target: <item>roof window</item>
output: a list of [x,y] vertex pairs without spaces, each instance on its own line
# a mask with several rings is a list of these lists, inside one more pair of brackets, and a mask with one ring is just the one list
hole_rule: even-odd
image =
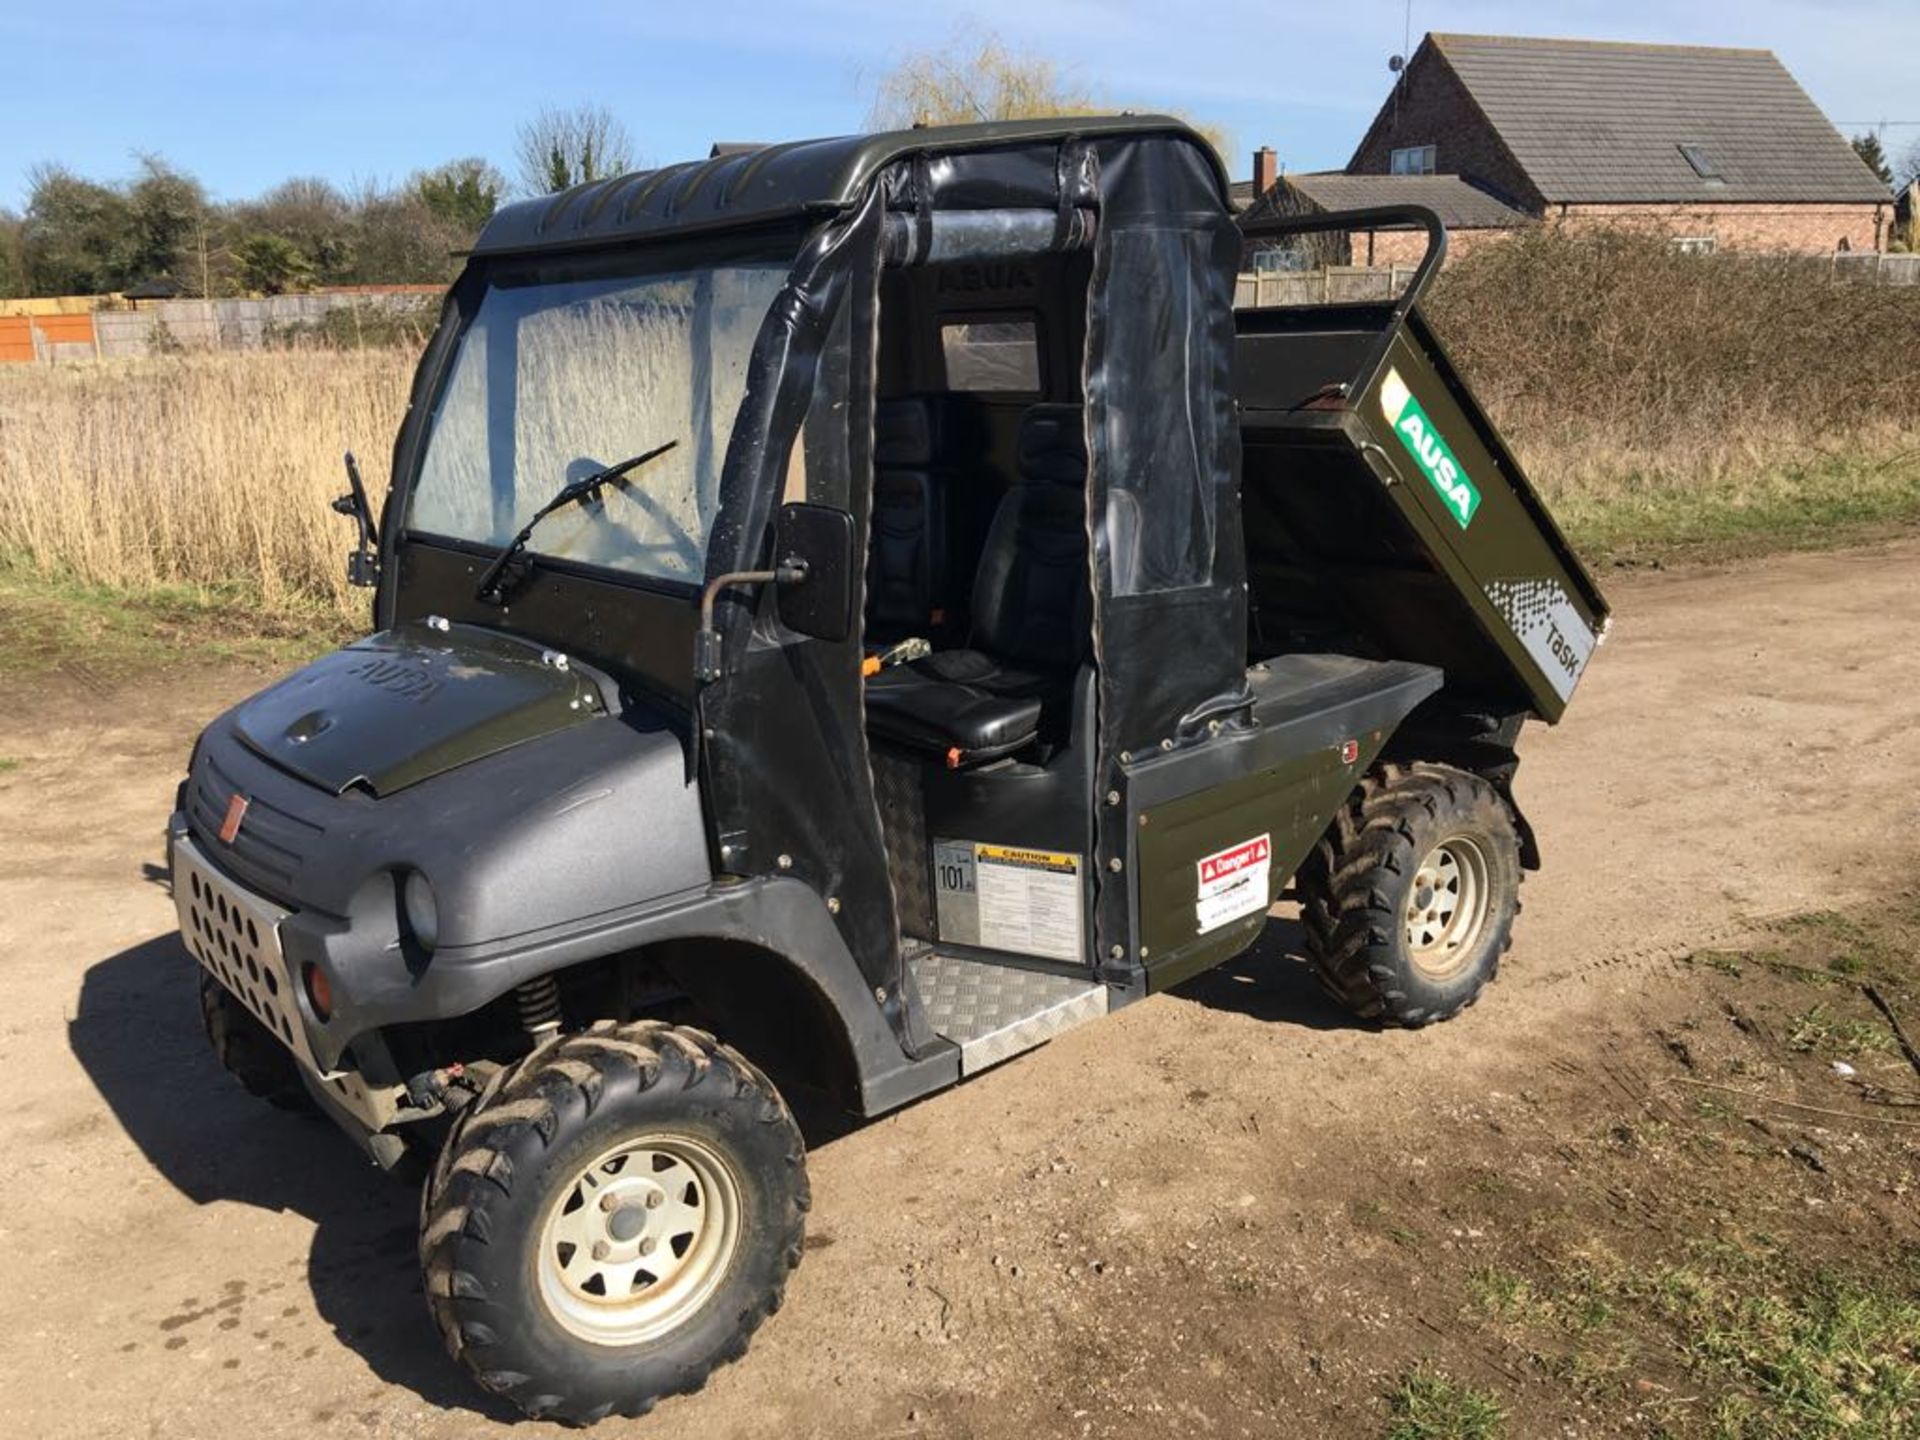
[[1703,147],[1697,144],[1681,143],[1677,147],[1685,160],[1698,176],[1711,185],[1724,185],[1725,180],[1719,173]]

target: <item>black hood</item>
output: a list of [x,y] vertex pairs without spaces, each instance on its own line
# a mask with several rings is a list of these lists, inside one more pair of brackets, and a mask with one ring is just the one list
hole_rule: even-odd
[[477,627],[431,622],[407,624],[376,634],[323,658],[237,707],[233,728],[248,747],[284,770],[338,795],[357,785],[381,797],[502,750],[606,714],[614,693],[596,673],[539,646]]

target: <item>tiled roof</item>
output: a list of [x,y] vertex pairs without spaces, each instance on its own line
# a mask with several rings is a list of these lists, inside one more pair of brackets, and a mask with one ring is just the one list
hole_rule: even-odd
[[[1771,51],[1434,33],[1426,42],[1455,72],[1547,202],[1867,202],[1891,196]],[[1711,176],[1701,175],[1681,147],[1691,147]]]
[[1285,175],[1281,182],[1316,209],[1327,212],[1403,204],[1419,204],[1435,211],[1449,230],[1508,228],[1529,223],[1531,217],[1461,177],[1452,175],[1350,175],[1338,172]]

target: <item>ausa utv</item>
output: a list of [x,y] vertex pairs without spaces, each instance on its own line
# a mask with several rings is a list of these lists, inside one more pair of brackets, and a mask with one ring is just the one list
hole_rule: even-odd
[[1521,724],[1559,719],[1606,624],[1608,609],[1414,307],[1445,251],[1439,222],[1414,209],[1274,222],[1268,232],[1396,223],[1428,232],[1427,257],[1397,300],[1235,312],[1234,282],[1246,246],[1216,154],[1175,120],[1116,117],[932,129],[778,145],[587,185],[499,212],[480,235],[420,365],[377,519],[353,470],[354,579],[373,588],[374,632],[233,708],[199,737],[169,830],[171,876],[210,1041],[250,1091],[328,1114],[383,1167],[422,1158],[421,1262],[430,1314],[457,1362],[528,1413],[576,1423],[641,1412],[742,1353],[799,1261],[809,1196],[801,1135],[778,1085],[824,1091],[862,1117],[899,1107],[1229,959],[1252,944],[1284,891],[1299,898],[1310,957],[1327,989],[1361,1018],[1417,1026],[1460,1011],[1496,973],[1537,847],[1512,791]]

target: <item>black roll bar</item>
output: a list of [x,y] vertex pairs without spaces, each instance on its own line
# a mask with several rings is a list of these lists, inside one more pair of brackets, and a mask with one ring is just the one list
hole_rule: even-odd
[[[1402,204],[1298,216],[1274,216],[1240,224],[1243,236],[1249,237],[1344,230],[1377,229],[1387,225],[1414,224],[1426,230],[1427,247],[1404,291],[1394,299],[1388,311],[1388,321],[1370,347],[1355,379],[1345,386],[1342,393],[1352,394],[1364,390],[1385,360],[1394,338],[1444,262],[1448,240],[1444,224],[1433,210],[1422,205]],[[1258,309],[1242,313],[1259,314]]]
[[1274,216],[1241,223],[1242,234],[1248,237],[1347,230],[1379,229],[1389,225],[1412,224],[1425,230],[1429,244],[1403,294],[1396,299],[1393,309],[1396,322],[1411,310],[1443,263],[1447,247],[1446,229],[1436,212],[1422,205],[1404,204],[1299,216]]

